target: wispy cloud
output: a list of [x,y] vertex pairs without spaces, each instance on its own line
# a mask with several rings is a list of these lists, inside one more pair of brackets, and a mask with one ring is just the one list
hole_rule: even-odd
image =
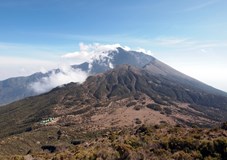
[[209,0],[203,3],[198,4],[194,6],[192,6],[183,10],[184,11],[186,12],[198,10],[205,8],[219,2],[221,0]]
[[187,51],[194,50],[198,50],[212,48],[217,48],[215,49],[222,48],[227,48],[227,41],[222,41],[216,40],[210,41],[212,40],[199,40],[191,38],[186,38],[188,37],[183,38],[179,37],[158,37],[160,38],[148,39],[134,39],[134,42],[139,41],[137,42],[142,42],[145,44],[149,44],[151,48],[154,47],[154,48],[169,49],[176,49],[175,52],[179,51],[179,49]]
[[[155,37],[149,38],[151,37],[145,37],[137,36],[137,37],[125,34],[121,34],[115,35],[117,34],[111,35],[73,35],[63,34],[59,35],[58,34],[54,35],[60,38],[73,40],[81,42],[86,42],[91,43],[95,42],[102,43],[107,43],[111,44],[115,43],[115,42],[120,44],[123,45],[133,46],[132,50],[137,50],[140,48],[144,48],[147,50],[154,50],[152,49],[157,48],[161,49],[163,48],[182,49],[189,50],[194,49],[209,48],[213,47],[217,48],[218,47],[227,47],[227,43],[223,41],[217,40],[200,40],[194,39],[190,37],[173,37],[175,36],[167,37],[163,37],[165,36],[159,37]],[[69,53],[68,52],[68,56],[72,56],[73,52]]]
[[174,46],[182,44],[188,43],[188,39],[186,38],[169,37],[166,37],[162,38],[157,38],[151,41],[154,41],[152,42],[158,45],[167,46]]

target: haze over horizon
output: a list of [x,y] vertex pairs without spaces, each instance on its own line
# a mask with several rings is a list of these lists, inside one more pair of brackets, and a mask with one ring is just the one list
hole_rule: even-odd
[[[94,43],[107,44],[118,44],[129,47],[133,50],[148,51],[155,57],[176,69],[184,73],[221,90],[227,91],[227,75],[225,74],[227,66],[226,62],[227,58],[226,49],[227,51],[227,33],[226,29],[227,25],[226,19],[227,13],[226,9],[227,5],[227,1],[223,0],[193,0],[185,2],[176,0],[170,1],[165,0],[157,1],[153,0],[131,1],[127,0],[123,1],[96,0],[92,1],[86,0],[80,1],[66,0],[68,1],[52,0],[45,1],[43,0],[9,0],[0,2],[0,62],[0,80],[21,75],[27,75],[39,71],[44,71],[61,66],[63,64],[81,63],[84,56],[81,51],[81,41],[86,46],[94,46]],[[75,58],[77,59],[67,60],[61,56],[77,52],[81,55]]]

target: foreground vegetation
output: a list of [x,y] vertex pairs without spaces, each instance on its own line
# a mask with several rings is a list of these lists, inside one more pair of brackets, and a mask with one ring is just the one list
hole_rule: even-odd
[[157,159],[192,160],[196,159],[215,160],[227,160],[227,131],[224,124],[221,128],[210,129],[194,128],[188,128],[180,126],[169,126],[165,124],[160,125],[150,126],[139,126],[133,129],[115,129],[111,131],[107,131],[97,135],[85,141],[76,141],[70,146],[65,147],[63,146],[51,146],[55,149],[43,148],[44,152],[35,153],[31,152],[26,155],[0,156],[1,159],[25,160],[34,158],[38,160],[46,159],[55,160],[65,160],[82,159],[93,160],[98,159],[113,160],[117,159],[118,160],[130,159],[135,160],[144,159],[159,160]]

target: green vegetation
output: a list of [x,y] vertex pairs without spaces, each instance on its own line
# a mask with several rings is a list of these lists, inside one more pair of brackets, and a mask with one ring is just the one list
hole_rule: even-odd
[[[84,141],[77,140],[73,140],[74,144],[68,144],[67,147],[59,146],[59,144],[55,146],[42,146],[45,151],[46,148],[50,149],[49,154],[47,151],[31,152],[28,156],[39,159],[49,159],[54,160],[69,159],[81,159],[90,160],[101,159],[106,160],[129,159],[151,159],[161,159],[192,160],[196,159],[201,160],[205,159],[206,160],[214,159],[219,160],[225,160],[227,156],[227,131],[222,129],[209,129],[191,128],[187,128],[176,126],[168,126],[166,123],[158,126],[147,126],[143,125],[132,129],[128,128],[120,129],[121,128],[105,131],[101,134],[97,134],[93,138],[91,137]],[[6,157],[3,158],[7,159],[21,159],[25,156],[19,155]],[[85,133],[85,137],[89,135]],[[64,141],[65,145],[68,142]],[[59,143],[63,145],[63,142]]]
[[133,106],[137,104],[137,102],[133,101],[134,102],[130,102],[125,106],[129,107]]
[[227,122],[224,122],[221,126],[222,129],[227,130]]
[[162,111],[162,109],[160,105],[154,103],[152,104],[147,104],[147,108],[154,109],[152,110],[158,111]]

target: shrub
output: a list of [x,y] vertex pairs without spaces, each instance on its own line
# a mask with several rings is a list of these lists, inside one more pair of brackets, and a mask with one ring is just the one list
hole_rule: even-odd
[[171,115],[172,114],[172,110],[169,108],[164,108],[164,113],[168,115]]
[[124,143],[128,145],[129,145],[134,148],[138,148],[138,147],[142,146],[142,144],[140,140],[136,137],[132,136],[132,137],[127,138]]
[[130,107],[137,104],[136,102],[131,102],[129,103],[125,106]]
[[165,101],[160,98],[157,97],[153,97],[154,102],[161,105],[168,105]]
[[204,141],[200,144],[199,149],[204,158],[214,154],[215,151],[213,142],[211,141],[205,140],[207,141]]
[[175,153],[174,153],[172,157],[174,160],[192,160],[195,159],[191,157],[190,154],[186,153],[183,151],[179,151]]
[[25,129],[25,132],[29,132],[32,131],[32,127],[29,127]]
[[147,134],[148,132],[148,128],[144,125],[143,125],[136,130],[136,134],[142,134],[140,133]]
[[214,142],[214,147],[216,152],[221,155],[222,158],[227,157],[227,138],[219,138],[215,140],[214,140],[213,144]]
[[136,124],[141,124],[143,122],[138,118],[136,118],[135,121]]
[[51,145],[44,145],[46,146],[42,146],[41,148],[44,152],[46,150],[50,152],[51,153],[52,153],[56,151],[56,147]]
[[139,100],[140,96],[140,94],[135,94],[134,97],[135,100]]
[[182,150],[186,152],[187,152],[191,150],[195,150],[197,147],[195,142],[190,138],[183,139],[181,138],[174,138],[170,139],[170,140],[168,144],[169,148],[173,151],[178,151]]
[[143,108],[143,106],[139,105],[135,106],[134,109],[138,111],[139,110]]
[[227,122],[224,122],[223,124],[222,122],[221,129],[227,130]]
[[148,108],[152,109],[156,111],[162,111],[162,109],[160,105],[154,103],[152,104],[148,104],[147,107]]
[[71,144],[76,145],[78,145],[84,142],[80,140],[73,140],[72,139]]

